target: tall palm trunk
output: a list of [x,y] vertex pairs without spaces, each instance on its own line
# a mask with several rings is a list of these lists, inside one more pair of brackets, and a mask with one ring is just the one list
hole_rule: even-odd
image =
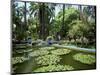
[[24,11],[24,24],[26,28],[27,26],[27,16],[26,18],[27,12],[26,14],[27,10],[26,12],[27,7],[26,9],[27,5],[26,7],[26,2],[23,3],[25,4]]
[[63,4],[63,14],[62,25],[61,31],[60,34],[62,38],[65,34],[64,29],[65,29],[65,25],[64,21],[65,17],[65,4]]
[[82,20],[83,20],[83,16],[82,7],[83,6],[79,5],[79,12],[80,10],[79,19]]
[[64,27],[64,23],[65,13],[65,4],[63,4],[63,16],[62,27]]
[[24,4],[24,24],[21,25],[22,27],[21,26],[22,32],[24,35],[23,39],[27,38],[26,37],[27,25],[27,5],[25,1]]
[[41,3],[39,7],[39,17],[40,25],[39,38],[45,40],[46,36],[45,38],[45,4],[43,3]]

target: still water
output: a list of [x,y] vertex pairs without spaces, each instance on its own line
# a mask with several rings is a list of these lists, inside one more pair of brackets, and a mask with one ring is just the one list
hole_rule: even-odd
[[[66,65],[70,65],[74,67],[74,70],[85,70],[96,69],[96,63],[89,65],[82,63],[78,61],[75,61],[72,56],[78,53],[81,53],[95,55],[93,53],[89,53],[77,51],[71,51],[69,54],[61,55],[61,59],[62,58],[60,62],[57,64]],[[22,63],[18,63],[12,66],[13,67],[17,67],[15,71],[15,73],[33,73],[33,69],[34,70],[42,66],[36,64],[35,60],[33,60],[37,57],[30,57],[30,59],[29,60]],[[20,56],[24,56],[28,57],[28,53],[30,53],[28,52],[26,53],[17,53],[13,54],[13,57]],[[30,52],[36,51],[34,50],[38,50],[39,46],[38,48],[36,47],[34,48],[30,48],[33,50],[31,51]],[[20,50],[22,50],[23,49],[17,49],[17,51]],[[29,48],[27,49],[26,47],[26,49],[26,50],[31,49]],[[56,47],[55,50],[57,49]],[[24,48],[23,51],[24,50],[25,50]]]

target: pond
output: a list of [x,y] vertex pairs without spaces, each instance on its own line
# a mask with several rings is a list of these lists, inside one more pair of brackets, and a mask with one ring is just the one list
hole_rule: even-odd
[[[12,67],[14,73],[29,73],[44,72],[62,71],[75,70],[86,70],[95,69],[96,67],[96,61],[95,54],[93,53],[89,53],[80,51],[76,51],[68,50],[63,48],[59,48],[51,47],[45,46],[47,47],[39,47],[25,48],[21,49],[23,48],[12,49],[14,50],[13,53],[13,58],[16,57],[23,57],[28,58],[24,60],[26,61],[21,61],[24,59],[21,59],[20,63],[18,62],[13,64]],[[88,57],[93,58],[91,59],[90,59],[86,58]],[[75,58],[75,57],[79,58],[78,60],[76,59]],[[62,65],[67,65],[67,67],[66,67]],[[41,71],[42,67],[44,70]],[[80,55],[79,57],[76,55]],[[93,62],[92,59],[95,60]],[[56,69],[58,68],[59,68],[61,69]],[[55,67],[56,64],[56,68]],[[82,57],[84,58],[81,58]],[[85,61],[87,62],[84,62]]]

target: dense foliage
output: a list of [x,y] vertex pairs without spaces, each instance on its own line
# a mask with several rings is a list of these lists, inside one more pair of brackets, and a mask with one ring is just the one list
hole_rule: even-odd
[[[52,27],[55,28],[54,30],[57,30],[58,33],[59,31],[63,31],[61,32],[62,35],[66,35],[61,37],[65,37],[68,34],[66,32],[68,32],[70,26],[70,24],[73,20],[75,20],[79,18],[79,13],[78,10],[74,9],[74,8],[70,8],[65,10],[65,19],[64,19],[64,25],[62,25],[62,19],[63,19],[63,11],[60,11],[59,14],[56,16],[55,20],[56,20],[56,24],[55,24],[55,27]],[[62,27],[63,26],[63,30],[61,30]],[[59,28],[58,28],[59,27]],[[58,29],[57,28],[58,28]]]
[[[12,29],[13,27],[13,38],[20,41],[23,40],[24,40],[29,36],[31,36],[33,40],[38,39],[47,40],[45,39],[52,38],[54,40],[56,40],[58,35],[62,36],[61,37],[60,39],[65,39],[69,41],[74,40],[75,40],[74,43],[77,43],[76,39],[77,40],[81,42],[77,42],[80,44],[84,47],[84,45],[88,46],[90,45],[95,47],[96,37],[95,39],[96,31],[96,18],[95,11],[96,11],[94,6],[88,6],[74,5],[70,5],[62,4],[64,5],[54,4],[39,3],[29,2],[30,3],[22,2],[18,2],[20,3],[14,2],[14,4],[12,4],[12,8],[13,16],[12,18],[13,22]],[[22,5],[21,6],[17,5],[19,4],[22,3]]]

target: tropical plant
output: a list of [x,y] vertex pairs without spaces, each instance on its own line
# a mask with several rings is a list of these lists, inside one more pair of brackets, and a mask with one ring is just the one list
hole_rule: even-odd
[[[70,28],[70,24],[73,20],[77,20],[79,18],[79,13],[78,10],[76,10],[75,8],[64,9],[63,11],[61,10],[58,15],[55,17],[56,23],[55,25],[56,27],[53,27],[53,28],[56,28],[57,27],[58,29],[57,30],[58,32],[61,31],[61,35],[62,35],[62,37],[65,37],[68,34],[66,32],[68,32],[69,28]],[[64,23],[64,25],[62,26],[62,21],[64,20],[63,24]],[[63,16],[65,16],[63,17]],[[62,29],[62,28],[64,28]],[[62,31],[63,30],[63,31]]]
[[[31,14],[30,15],[34,14],[34,18],[38,17],[41,19],[38,20],[39,24],[39,26],[37,30],[38,30],[39,38],[42,39],[46,39],[46,38],[49,34],[49,25],[51,22],[54,15],[54,10],[53,12],[54,8],[52,4],[50,5],[43,3],[30,3],[30,8]],[[45,18],[44,16],[45,14]]]
[[[26,3],[25,3],[25,6],[22,4],[21,6],[19,6],[19,3],[22,3],[22,2],[14,2],[12,3],[12,21],[14,22],[12,23],[12,28],[15,25],[17,27],[13,28],[14,30],[13,30],[13,36],[15,36],[15,37],[13,37],[15,39],[20,41],[26,38],[27,35],[26,34],[27,25],[26,25],[26,13],[28,12],[26,11]],[[23,19],[25,20],[23,21]],[[25,23],[24,22],[25,21]],[[15,38],[16,37],[16,38]]]
[[70,27],[69,32],[68,30],[68,35],[74,38],[77,37],[85,36],[86,35],[86,31],[87,33],[89,29],[89,26],[81,21],[82,20],[76,20],[72,21],[73,22],[69,25],[73,27]]

